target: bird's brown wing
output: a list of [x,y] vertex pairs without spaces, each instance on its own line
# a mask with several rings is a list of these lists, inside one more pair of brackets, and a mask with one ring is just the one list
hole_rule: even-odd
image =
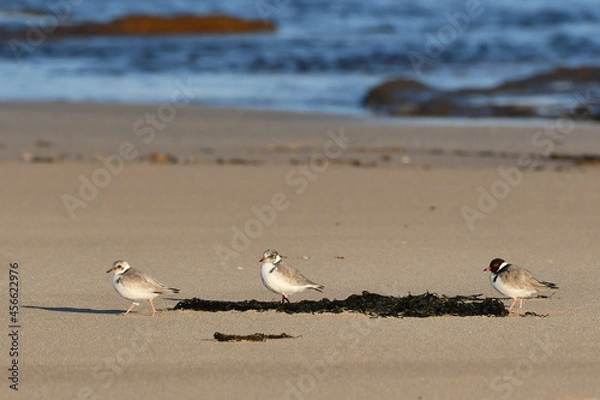
[[544,282],[539,281],[530,271],[524,268],[519,267],[515,265],[509,265],[503,275],[503,278],[507,284],[509,284],[513,286],[537,291],[552,288],[550,287],[555,285],[550,285]]
[[153,293],[160,293],[171,292],[170,288],[166,287],[151,276],[133,268],[129,268],[122,276],[122,284],[130,286],[134,290],[142,292]]
[[296,286],[320,286],[313,282],[308,279],[298,270],[292,266],[281,261],[276,268],[277,273],[285,280],[291,285]]

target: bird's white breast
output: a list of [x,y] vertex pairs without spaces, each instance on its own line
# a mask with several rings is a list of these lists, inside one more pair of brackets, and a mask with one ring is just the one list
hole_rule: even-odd
[[[490,279],[491,283],[495,290],[508,297],[513,298],[522,298],[527,297],[536,292],[537,291],[529,289],[510,285],[505,282],[502,277],[492,273],[490,275]],[[497,279],[493,279],[497,277]]]
[[308,288],[305,286],[299,286],[290,284],[288,280],[287,280],[279,274],[277,270],[272,271],[276,266],[271,263],[261,263],[261,279],[264,285],[271,291],[275,293],[281,294],[285,294],[301,292],[306,290]]
[[113,275],[113,286],[118,294],[123,297],[130,300],[142,300],[153,299],[159,295],[159,293],[137,290],[133,285],[125,284],[119,279],[122,275]]

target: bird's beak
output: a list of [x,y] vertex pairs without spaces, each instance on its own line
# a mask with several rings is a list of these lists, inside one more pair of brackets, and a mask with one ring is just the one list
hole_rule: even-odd
[[265,262],[267,258],[265,257],[263,257],[263,258],[258,261],[260,262]]
[[483,270],[484,272],[487,271],[491,271],[491,267],[488,266],[488,267]]
[[112,268],[110,269],[105,273],[109,273],[114,272],[114,268]]

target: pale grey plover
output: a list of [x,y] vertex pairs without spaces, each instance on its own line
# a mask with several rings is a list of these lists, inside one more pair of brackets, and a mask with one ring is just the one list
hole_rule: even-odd
[[163,293],[179,293],[179,288],[167,287],[159,282],[151,276],[131,267],[126,261],[119,260],[114,262],[112,268],[107,271],[107,273],[115,273],[112,280],[114,288],[118,294],[127,299],[133,301],[133,305],[122,315],[126,315],[132,310],[134,306],[139,305],[138,301],[143,300],[148,300],[152,308],[152,316],[156,315],[156,310],[152,300]]
[[311,281],[304,276],[294,267],[282,261],[282,258],[276,250],[266,250],[260,260],[261,264],[260,276],[263,283],[267,289],[275,293],[282,295],[282,303],[289,302],[288,294],[302,292],[309,289],[321,292],[324,286],[318,284]]

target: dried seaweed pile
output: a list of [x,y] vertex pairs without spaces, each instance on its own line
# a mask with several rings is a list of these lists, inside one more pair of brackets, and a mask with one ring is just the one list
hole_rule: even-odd
[[330,300],[326,298],[318,301],[303,300],[295,303],[283,304],[276,302],[263,302],[255,300],[249,300],[237,302],[204,300],[196,298],[181,301],[175,306],[174,310],[189,310],[213,312],[228,311],[266,311],[273,310],[290,314],[299,313],[329,313],[356,312],[379,317],[428,317],[449,315],[456,316],[504,316],[508,314],[503,303],[497,299],[487,298],[483,299],[478,295],[449,297],[432,293],[427,293],[402,297],[387,296],[363,291],[361,295],[354,294],[343,300]]
[[263,342],[269,339],[292,339],[297,337],[282,333],[277,335],[275,334],[270,334],[256,333],[248,335],[239,335],[225,334],[218,332],[214,332],[214,339],[220,342],[235,342],[244,341],[259,342]]

